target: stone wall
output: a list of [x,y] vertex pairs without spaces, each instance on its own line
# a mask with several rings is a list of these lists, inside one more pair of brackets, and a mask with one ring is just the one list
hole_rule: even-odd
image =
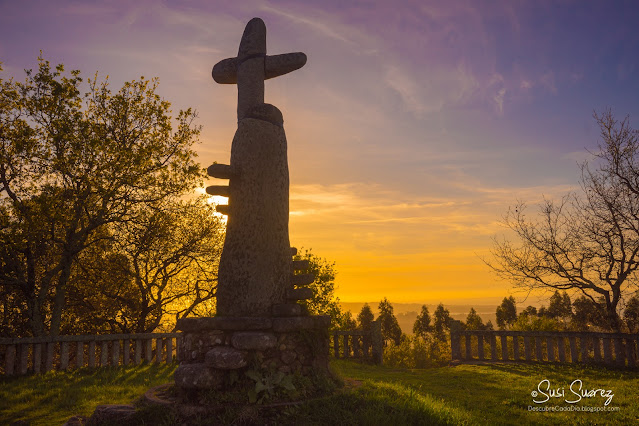
[[249,370],[279,371],[285,373],[298,373],[307,377],[315,372],[328,373],[329,341],[328,328],[330,324],[330,316],[296,316],[294,317],[233,317],[187,318],[178,321],[177,328],[183,332],[178,353],[180,365],[175,374],[176,387],[187,390],[200,389],[223,389],[230,385],[230,371],[243,372]]

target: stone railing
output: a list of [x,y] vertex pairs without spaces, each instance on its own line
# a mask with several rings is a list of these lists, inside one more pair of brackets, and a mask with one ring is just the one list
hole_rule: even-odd
[[375,363],[381,365],[383,356],[383,341],[381,333],[381,324],[377,321],[373,321],[370,331],[359,330],[333,331],[333,346],[335,358],[366,359],[370,359]]
[[451,349],[452,359],[467,362],[479,361],[488,362],[512,362],[535,361],[570,363],[595,363],[625,367],[638,367],[639,334],[583,332],[555,332],[487,331],[455,330],[451,332]]
[[53,370],[65,370],[86,367],[99,367],[125,365],[138,365],[143,362],[170,363],[175,359],[181,333],[146,333],[138,334],[90,335],[22,338],[0,338],[0,371],[5,375],[9,375],[46,372]]

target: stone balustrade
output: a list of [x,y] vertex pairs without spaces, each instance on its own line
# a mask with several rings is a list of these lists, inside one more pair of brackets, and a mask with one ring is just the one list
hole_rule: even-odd
[[357,330],[335,331],[332,333],[333,339],[333,352],[335,358],[354,359],[368,359],[379,365],[382,365],[383,353],[383,341],[381,333],[381,325],[378,321],[374,321],[370,330]]
[[573,363],[591,363],[633,368],[639,366],[639,334],[584,332],[499,331],[451,330],[451,351],[452,359],[464,362],[522,362],[527,361]]
[[0,338],[0,368],[4,368],[2,373],[7,376],[11,375],[33,373],[43,373],[49,371],[124,365],[138,365],[144,362],[171,363],[177,358],[177,351],[181,337],[181,333],[139,333],[137,334],[88,335],[45,337],[17,338]]

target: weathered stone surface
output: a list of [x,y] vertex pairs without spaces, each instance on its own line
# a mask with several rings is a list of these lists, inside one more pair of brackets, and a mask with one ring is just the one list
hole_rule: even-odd
[[283,351],[280,357],[282,361],[283,362],[288,365],[292,363],[297,357],[297,356],[296,352],[292,351]]
[[289,317],[298,316],[302,315],[302,306],[296,303],[288,303],[286,304],[278,304],[273,306],[272,310],[273,316],[278,317]]
[[265,56],[265,79],[269,79],[289,73],[303,67],[307,61],[306,55],[302,52],[295,52],[291,53]]
[[220,389],[223,383],[223,375],[218,371],[203,363],[196,364],[181,364],[176,370],[174,374],[175,385],[184,389]]
[[242,331],[249,330],[269,330],[272,326],[272,322],[271,318],[263,317],[236,317],[220,316],[217,317],[183,318],[177,320],[176,328],[181,331],[188,332],[208,330]]
[[231,165],[243,171],[241,179],[230,179],[230,188],[233,198],[229,205],[229,216],[224,247],[220,260],[217,293],[217,312],[223,316],[269,316],[273,304],[284,303],[290,272],[290,245],[288,235],[289,197],[289,184],[285,134],[283,128],[261,120],[247,118],[240,121],[231,149]]
[[87,425],[93,426],[119,424],[126,424],[132,417],[135,414],[136,410],[133,405],[117,405],[98,405],[93,413],[87,422]]
[[237,332],[232,335],[231,342],[234,348],[245,350],[257,350],[261,351],[275,347],[277,343],[277,338],[273,333],[261,332]]
[[309,288],[299,288],[295,289],[289,289],[287,292],[286,298],[290,300],[304,300],[309,299],[313,297],[313,291]]
[[282,127],[283,125],[283,117],[281,112],[275,106],[268,104],[261,104],[255,106],[249,110],[246,114],[245,118],[252,118],[268,122],[277,126]]
[[295,256],[296,255],[298,251],[297,248],[293,247],[291,247],[290,250],[290,254],[291,256]]
[[238,369],[246,366],[248,355],[246,351],[240,350],[232,347],[224,346],[218,346],[208,351],[205,356],[205,363],[209,366],[217,369],[228,370]]
[[315,278],[314,274],[299,274],[295,275],[291,275],[290,280],[292,285],[297,286],[302,286],[309,285],[314,282]]
[[278,333],[309,329],[317,329],[328,328],[330,325],[330,316],[311,316],[307,317],[289,317],[273,318],[273,330]]

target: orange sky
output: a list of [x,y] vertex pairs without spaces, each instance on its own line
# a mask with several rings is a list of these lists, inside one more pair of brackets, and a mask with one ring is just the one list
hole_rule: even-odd
[[[221,59],[235,55],[245,23],[256,15],[266,22],[268,54],[304,51],[309,58],[305,68],[266,82],[266,101],[282,110],[288,140],[291,193],[290,235],[293,246],[311,248],[318,255],[336,263],[338,295],[343,301],[372,301],[387,297],[394,302],[497,303],[512,291],[508,282],[498,282],[480,258],[488,256],[492,237],[503,233],[498,220],[518,199],[533,204],[545,197],[556,198],[578,187],[578,161],[588,158],[587,150],[597,146],[598,132],[591,113],[609,106],[620,116],[639,114],[636,94],[639,90],[638,34],[632,14],[603,2],[513,2],[509,1],[401,2],[267,1],[219,2],[123,1],[97,3],[66,0],[55,2],[0,2],[0,54],[5,76],[21,77],[23,68],[33,68],[40,49],[51,62],[82,70],[84,76],[109,75],[114,88],[141,75],[160,78],[159,93],[177,109],[195,107],[204,130],[197,149],[202,166],[229,161],[231,143],[236,126],[236,87],[214,84],[210,68]],[[525,294],[514,295],[523,303]]]

